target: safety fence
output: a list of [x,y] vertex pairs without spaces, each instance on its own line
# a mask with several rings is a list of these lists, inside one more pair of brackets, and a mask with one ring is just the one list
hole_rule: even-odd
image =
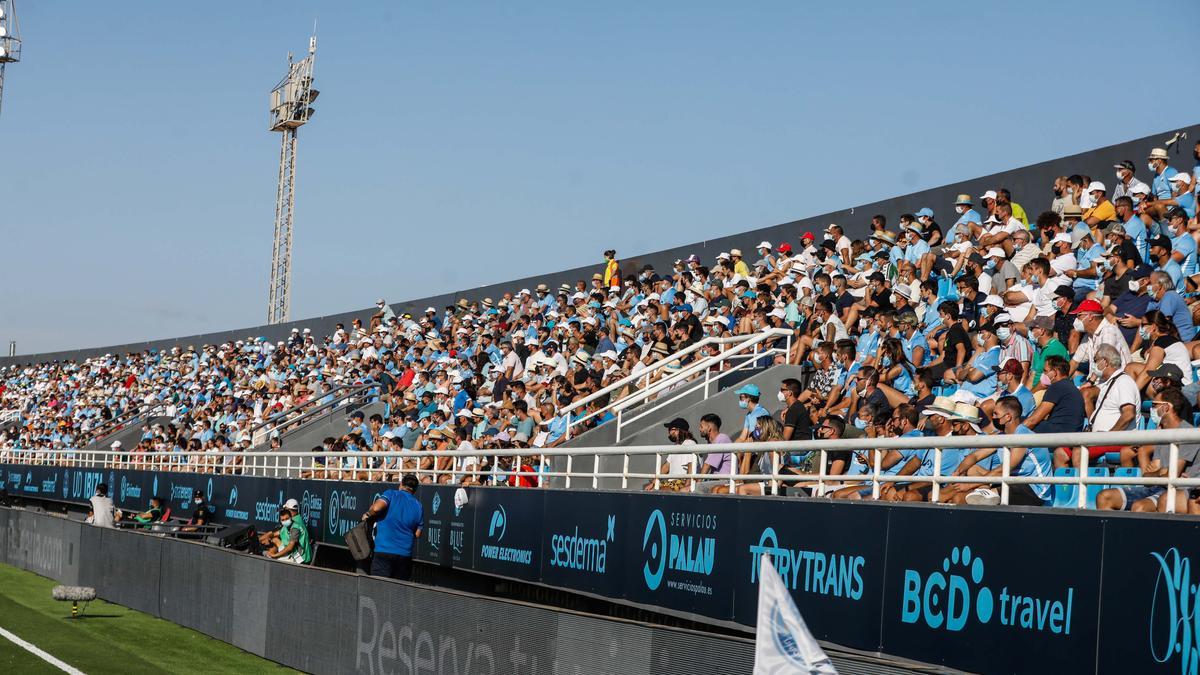
[[[1086,508],[1102,488],[1121,486],[1163,487],[1166,497],[1163,511],[1175,512],[1179,495],[1200,487],[1200,479],[1189,471],[1179,472],[1181,447],[1200,443],[1200,429],[1182,428],[1117,432],[872,438],[732,444],[627,446],[612,448],[482,448],[471,450],[377,452],[179,452],[137,455],[108,450],[0,451],[0,463],[77,468],[111,468],[258,477],[377,482],[396,481],[402,473],[414,473],[425,482],[463,484],[520,484],[540,487],[557,478],[566,488],[597,487],[602,479],[619,479],[621,489],[660,489],[668,479],[673,487],[691,493],[721,485],[732,491],[744,483],[760,483],[777,495],[782,487],[799,488],[813,496],[823,496],[844,488],[861,487],[862,497],[879,498],[887,485],[929,485],[927,500],[938,502],[945,487],[955,484],[997,486],[999,504],[1007,505],[1014,485],[1050,487],[1057,506]],[[1166,463],[1143,474],[1139,465],[1113,474],[1087,466],[1089,447],[1129,448],[1154,445],[1166,449]],[[730,453],[736,461],[748,453],[757,455],[756,473],[703,474],[703,454]],[[994,449],[995,462],[974,464],[980,469],[943,474],[943,455],[982,449]],[[1054,469],[1031,460],[1012,462],[1014,449],[1036,450],[1044,456],[1059,448],[1068,456],[1078,455],[1083,466]],[[908,475],[882,465],[889,450],[923,453],[922,469]],[[689,473],[663,474],[664,459],[677,453],[696,454]],[[832,473],[832,456],[857,455],[860,474]],[[631,471],[632,457],[653,458],[652,471]],[[622,457],[620,471],[600,471],[603,457]],[[561,470],[550,467],[550,458],[562,457]]]

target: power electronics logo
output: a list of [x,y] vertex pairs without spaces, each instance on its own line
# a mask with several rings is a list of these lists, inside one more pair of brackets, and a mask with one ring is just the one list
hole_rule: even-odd
[[225,515],[230,518],[246,521],[250,519],[250,515],[247,510],[234,508],[238,505],[239,495],[236,485],[231,488],[228,499],[226,504]]
[[855,600],[859,600],[863,596],[864,586],[862,574],[866,558],[860,556],[801,549],[792,549],[781,545],[773,528],[768,527],[763,530],[758,543],[750,545],[751,560],[750,583],[757,583],[762,554],[769,554],[783,582],[790,590]]
[[1180,673],[1196,673],[1200,664],[1200,616],[1196,615],[1200,600],[1200,584],[1193,583],[1189,558],[1182,556],[1176,548],[1170,548],[1164,554],[1150,553],[1158,568],[1150,614],[1149,647],[1152,656],[1157,663],[1167,663],[1178,654],[1180,661]]
[[706,581],[713,571],[716,559],[718,519],[715,514],[699,512],[672,512],[665,514],[656,508],[648,517],[643,533],[642,549],[645,560],[643,567],[643,578],[647,588],[653,591],[663,585],[664,577],[671,573],[666,585],[669,589],[704,595],[712,595],[712,587]]
[[983,583],[986,570],[982,557],[973,554],[969,546],[953,547],[950,556],[942,560],[941,569],[924,576],[916,570],[906,569],[903,578],[901,617],[902,622],[912,624],[923,622],[930,628],[956,632],[962,630],[973,620],[982,626],[993,622],[1009,628],[1066,635],[1070,635],[1073,606],[1074,587],[1067,587],[1063,598],[1042,598],[1018,594],[1005,585],[998,591]]
[[501,544],[507,531],[507,512],[501,504],[493,512],[489,523],[487,539],[495,543],[484,543],[479,550],[482,558],[527,566],[532,564],[532,549],[513,547]]
[[551,535],[550,554],[549,562],[551,566],[586,572],[603,574],[606,570],[607,550],[609,543],[615,541],[616,516],[611,514],[606,517],[606,526],[603,536],[588,536],[580,534],[579,527],[575,527],[572,533]]

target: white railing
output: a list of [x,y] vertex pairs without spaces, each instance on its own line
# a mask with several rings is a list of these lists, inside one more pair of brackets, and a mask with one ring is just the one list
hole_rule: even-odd
[[[709,385],[729,374],[751,367],[761,358],[781,354],[786,358],[791,346],[793,331],[780,328],[771,328],[756,333],[727,337],[707,337],[680,351],[665,357],[638,373],[629,375],[580,400],[561,410],[559,414],[571,415],[584,410],[591,402],[631,387],[630,393],[574,420],[567,425],[566,438],[570,438],[576,429],[594,419],[611,412],[617,416],[617,442],[621,440],[621,431],[624,427],[670,402],[703,386],[703,400],[711,395]],[[683,359],[709,346],[716,346],[720,351],[716,354],[699,359],[673,373],[664,374]],[[640,411],[632,418],[625,418],[625,411],[643,404],[653,400],[657,404],[650,410]],[[787,344],[784,349],[762,347],[764,342],[771,342],[783,338]],[[659,395],[670,395],[665,400],[655,400]],[[725,367],[731,361],[740,361],[736,365]],[[686,387],[692,381],[694,386]]]
[[20,415],[20,411],[17,409],[8,409],[4,410],[0,410],[0,424],[4,424],[18,419]]
[[[741,482],[768,483],[777,495],[780,484],[805,484],[818,497],[844,487],[870,487],[874,499],[886,483],[931,484],[930,500],[937,503],[943,486],[957,483],[1000,485],[1000,504],[1007,504],[1012,485],[1075,485],[1079,509],[1085,507],[1087,486],[1164,486],[1168,501],[1166,512],[1174,512],[1177,490],[1200,488],[1200,478],[1181,477],[1177,470],[1180,443],[1200,443],[1200,429],[1184,428],[1140,431],[857,439],[683,446],[675,445],[633,446],[617,448],[479,449],[473,451],[343,452],[324,453],[280,451],[270,453],[202,452],[135,454],[98,450],[0,450],[0,462],[55,466],[119,468],[337,480],[388,481],[397,479],[401,473],[414,473],[426,482],[504,482],[513,477],[524,477],[542,487],[547,478],[563,478],[568,489],[580,479],[589,479],[593,488],[599,479],[620,479],[622,489],[659,489],[664,479],[685,481],[692,493],[701,482],[714,481],[728,485],[731,491]],[[1079,448],[1089,446],[1131,446],[1136,445],[1170,445],[1166,476],[1087,476],[1086,465],[1077,476],[1012,476],[1007,465],[1011,448]],[[681,452],[742,454],[770,452],[772,470],[767,473],[714,475],[698,473],[667,475],[659,472],[664,455]],[[941,475],[941,452],[945,449],[996,448],[1001,454],[1001,474],[981,476]],[[935,454],[932,475],[885,475],[881,467],[882,451],[894,449],[932,449]],[[871,473],[850,476],[828,473],[830,451],[873,451]],[[797,474],[780,472],[781,455],[802,452],[817,453],[817,473]],[[575,470],[572,460],[599,456],[624,457],[621,472]],[[629,471],[631,456],[654,456],[653,472]],[[468,457],[492,459],[492,469],[469,468],[456,460]],[[547,458],[567,457],[565,470],[550,469]],[[499,468],[500,458],[511,458],[510,469]],[[533,470],[521,469],[526,462]]]

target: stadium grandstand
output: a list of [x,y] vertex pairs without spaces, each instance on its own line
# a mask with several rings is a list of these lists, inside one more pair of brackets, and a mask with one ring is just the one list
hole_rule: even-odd
[[[477,484],[532,482],[553,463],[538,451],[552,449],[695,381],[719,379],[723,372],[795,367],[795,374],[738,389],[743,419],[726,419],[725,430],[700,418],[674,420],[658,439],[679,444],[1122,431],[1193,426],[1200,384],[1193,362],[1200,363],[1193,313],[1198,280],[1196,199],[1200,162],[1146,142],[1062,171],[1039,186],[1016,191],[999,182],[954,185],[955,196],[902,212],[859,209],[853,217],[720,249],[707,245],[685,248],[667,264],[638,263],[606,250],[601,263],[566,282],[530,280],[484,297],[458,297],[452,304],[394,307],[381,298],[368,314],[337,322],[290,327],[278,340],[249,331],[241,338],[60,358],[9,359],[0,392],[0,459],[17,462],[74,462],[74,450],[109,450],[107,460],[189,471],[241,472],[248,452],[320,450],[303,469],[344,480],[386,480],[399,471],[419,471],[426,482]],[[1002,461],[996,448],[949,448],[900,448],[874,452],[784,453],[773,470],[759,452],[672,453],[651,477],[659,490],[708,489],[754,494],[806,484],[792,474],[820,476],[819,496],[996,504],[1001,498],[995,476],[1077,475],[1098,464],[1129,478],[1197,475],[1196,444],[1180,445],[1178,461],[1149,446],[1039,446],[1032,442]],[[1105,491],[1098,507],[1200,512],[1185,490],[1169,505],[1162,486]],[[861,477],[879,463],[884,476],[967,476],[979,479],[931,491],[932,481],[860,488]],[[311,446],[297,446],[295,430],[351,406],[356,410]],[[1012,500],[1023,504],[1069,503],[1051,483],[1014,485]],[[525,475],[488,450],[527,449]],[[392,453],[366,460],[353,453]],[[748,479],[765,471],[772,482]],[[729,474],[744,478],[715,485]]]
[[[698,631],[723,657],[645,672],[734,672],[747,665],[745,632],[754,628],[758,561],[769,553],[816,635],[845,672],[905,672],[913,670],[1146,672],[1145,663],[1194,662],[1195,650],[1165,627],[1193,620],[1162,592],[1191,599],[1189,534],[1200,511],[1200,344],[1197,339],[1200,143],[1187,147],[1167,133],[830,214],[647,255],[602,251],[596,264],[444,296],[393,303],[381,296],[369,310],[223,333],[0,359],[0,462],[7,496],[80,511],[103,482],[136,531],[230,544],[239,527],[288,528],[292,518],[309,526],[289,569],[337,568],[361,514],[406,475],[416,475],[430,533],[412,552],[422,583],[479,590],[479,578],[501,578],[488,594],[604,612]],[[307,626],[304,650],[284,653],[197,615],[181,622],[289,666],[334,673],[386,653],[377,602],[392,590],[368,590],[356,585],[358,604],[330,609],[331,621],[358,623],[357,651],[337,651],[337,630]],[[167,548],[102,567],[109,599],[175,621],[172,569]],[[151,559],[162,590],[152,598],[122,568]],[[460,599],[423,600],[414,595],[394,603],[446,619]],[[1126,613],[1151,624],[1150,647],[1124,648]],[[44,572],[30,547],[21,566]],[[203,519],[179,520],[195,499]],[[496,621],[495,607],[472,621]]]

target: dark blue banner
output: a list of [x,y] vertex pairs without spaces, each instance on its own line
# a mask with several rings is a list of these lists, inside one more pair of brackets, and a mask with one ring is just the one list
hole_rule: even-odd
[[[546,492],[539,489],[501,489],[471,490],[471,498],[476,516],[473,543],[473,570],[538,582],[542,567],[543,511]],[[585,513],[587,509],[577,509],[575,513]]]
[[551,585],[612,597],[622,597],[628,572],[623,568],[627,560],[626,547],[631,529],[628,517],[630,498],[628,494],[600,493],[585,511],[576,508],[574,494],[555,491],[545,495],[542,540],[541,582]]
[[425,518],[424,536],[418,540],[414,555],[417,560],[453,567],[472,569],[475,514],[475,503],[457,504],[455,500],[456,487],[422,484],[415,495],[422,501]]
[[733,544],[737,528],[737,500],[724,498],[696,498],[691,495],[664,495],[635,493],[617,495],[628,501],[629,526],[626,538],[628,547],[625,594],[629,600],[643,604],[655,605],[724,620],[733,619],[733,595],[736,561],[739,555]]

